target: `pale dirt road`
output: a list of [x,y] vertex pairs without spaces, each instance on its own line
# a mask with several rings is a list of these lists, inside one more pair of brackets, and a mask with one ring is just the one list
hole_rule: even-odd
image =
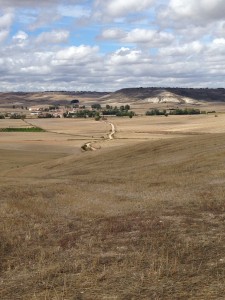
[[[111,127],[111,129],[108,135],[108,140],[112,140],[114,139],[115,131],[116,133],[115,125],[113,123],[104,121],[105,123],[110,125]],[[90,150],[94,151],[99,149],[101,148],[97,148],[93,146],[94,145],[92,144],[96,142],[88,142],[84,144],[81,148],[86,151],[89,150]]]
[[115,131],[116,133],[115,125],[113,123],[109,123],[110,126],[111,124],[111,131],[108,136],[109,136],[110,141],[111,140],[114,139]]

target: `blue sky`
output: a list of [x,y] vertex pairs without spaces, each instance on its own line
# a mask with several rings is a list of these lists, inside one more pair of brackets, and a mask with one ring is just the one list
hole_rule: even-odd
[[52,0],[0,0],[0,91],[33,91],[56,90],[83,90],[112,91],[125,87],[151,86],[192,87],[223,87],[225,75],[225,0],[144,0],[140,1],[132,0],[94,0],[90,1],[80,0],[66,0],[62,1]]

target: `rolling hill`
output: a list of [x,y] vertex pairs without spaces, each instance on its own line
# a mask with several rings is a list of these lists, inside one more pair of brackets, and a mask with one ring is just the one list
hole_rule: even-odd
[[[224,157],[225,141],[224,134],[206,134],[176,139],[152,141],[114,149],[108,148],[99,151],[57,158],[43,157],[41,162],[26,161],[27,165],[6,169],[0,171],[1,214],[0,227],[1,284],[0,295],[1,299],[118,299],[223,299],[224,295],[225,262],[224,251],[225,234],[224,219],[225,207],[224,203],[225,187]],[[20,160],[24,157],[18,152],[14,159]]]
[[49,92],[23,93],[25,92],[11,93],[0,93],[0,106],[4,106],[21,105],[26,106],[50,104],[60,104],[65,105],[69,104],[72,99],[79,99],[82,104],[90,104],[94,102],[99,102],[103,104],[114,103],[158,103],[193,104],[197,104],[203,102],[213,103],[218,102],[225,102],[225,89],[221,88],[216,89],[200,88],[159,88],[151,87],[149,88],[126,88],[113,92],[90,92],[86,91],[76,92],[63,91],[59,92],[55,91]]
[[104,97],[105,100],[121,102],[137,102],[162,103],[195,104],[202,101],[211,102],[225,102],[225,89],[221,88],[222,89],[208,89],[200,88],[196,89],[192,88],[157,88],[151,87],[153,88],[128,88],[119,90],[109,95]]

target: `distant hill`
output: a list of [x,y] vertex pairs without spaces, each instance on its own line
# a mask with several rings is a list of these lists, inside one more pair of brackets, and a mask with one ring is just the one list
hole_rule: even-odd
[[63,105],[69,104],[73,99],[79,99],[83,102],[88,101],[93,101],[93,99],[97,99],[109,94],[107,92],[75,91],[46,91],[44,92],[16,92],[0,93],[0,106],[21,105],[25,106],[40,105],[54,105],[58,104]]
[[112,93],[108,92],[82,91],[57,91],[35,92],[24,92],[0,93],[0,106],[20,105],[27,106],[38,105],[59,104],[64,105],[68,104],[75,99],[79,99],[80,102],[88,105],[94,102],[98,102],[106,104],[115,102],[116,103],[165,103],[188,104],[197,104],[203,102],[225,102],[225,88],[209,89],[211,88],[167,88],[151,87],[145,88],[139,87],[141,88],[124,88]]
[[199,101],[214,102],[225,102],[225,89],[223,88],[214,89],[202,88],[160,88],[150,87],[148,88],[127,88],[119,90],[107,96],[105,96],[105,100],[108,100],[120,102],[135,102],[137,101],[153,103],[163,103],[170,102],[183,104],[181,103],[198,103]]

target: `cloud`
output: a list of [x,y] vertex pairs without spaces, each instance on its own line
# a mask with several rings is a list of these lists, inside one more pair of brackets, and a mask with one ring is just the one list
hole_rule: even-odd
[[60,20],[61,17],[57,12],[56,8],[52,9],[51,10],[47,9],[44,11],[39,11],[39,14],[38,14],[33,22],[29,23],[29,27],[28,25],[29,30],[35,30],[42,27],[48,26],[52,23],[56,22],[56,21]]
[[68,38],[69,38],[70,32],[66,30],[54,30],[50,32],[44,32],[42,33],[38,36],[37,37],[35,41],[39,44],[47,44],[45,45],[52,44],[58,44],[67,42]]
[[5,29],[1,30],[0,31],[0,43],[4,41],[8,36],[9,34],[9,30],[3,30]]
[[22,41],[26,40],[28,38],[28,34],[27,33],[23,31],[19,31],[18,33],[17,31],[17,34],[13,36],[13,40]]
[[101,34],[97,36],[98,39],[105,40],[119,40],[126,37],[126,33],[121,29],[117,28],[111,28],[103,30]]
[[130,14],[133,14],[144,11],[151,8],[154,1],[155,0],[144,0],[140,1],[132,0],[126,1],[128,0],[107,0],[109,1],[101,0],[95,0],[94,6],[95,8],[95,16],[104,20],[111,19],[113,19],[121,17],[125,17]]
[[14,42],[15,43],[19,46],[21,47],[25,47],[27,45],[29,36],[28,35],[26,32],[19,30],[21,31],[16,32],[18,33],[12,37],[12,39]]
[[104,40],[116,40],[120,42],[121,43],[127,43],[144,45],[146,44],[152,48],[170,44],[175,40],[175,37],[171,33],[159,31],[158,30],[150,29],[136,28],[130,31],[126,32],[118,28],[111,28],[113,29],[109,29],[103,30],[103,32],[96,38]]
[[201,43],[198,41],[188,43],[179,45],[170,46],[163,48],[159,49],[159,53],[160,55],[170,57],[168,56],[173,56],[178,58],[178,56],[182,56],[188,58],[193,55],[198,55],[202,53],[205,48],[205,46]]
[[[0,0],[0,7],[4,8],[7,7],[38,7],[38,8],[42,6],[55,6],[59,4],[63,1],[59,0],[47,0],[49,1],[43,0],[39,0],[38,2],[35,0]],[[82,3],[85,1],[79,0],[67,0],[66,2],[70,4],[75,4]]]
[[153,47],[160,46],[171,43],[174,39],[174,37],[171,33],[163,32],[155,30],[149,29],[141,29],[137,28],[129,32],[125,38],[124,39],[125,42],[133,43],[137,43],[144,44],[146,43]]
[[[107,54],[101,53],[99,47],[95,46],[82,45],[78,46],[62,47],[44,49],[38,44],[33,48],[21,49],[17,44],[3,47],[0,50],[0,62],[2,90],[53,90],[59,90],[63,89],[74,90],[115,90],[127,86],[190,86],[223,86],[225,71],[225,38],[215,39],[210,43],[206,45],[197,41],[179,45],[164,46],[156,54],[151,54],[147,51],[138,48],[134,49],[131,47],[121,47],[114,51]],[[17,38],[23,37],[22,31],[16,34]]]
[[14,15],[12,12],[6,12],[1,16],[0,17],[0,42],[3,42],[9,35],[11,26],[13,21]]
[[60,5],[58,8],[58,14],[59,14],[65,17],[71,17],[76,18],[89,17],[91,13],[91,9],[85,6],[79,5]]
[[1,16],[0,17],[0,29],[5,28],[9,28],[12,24],[14,16],[15,15],[11,12],[8,12],[6,13]]
[[[224,16],[225,6],[225,0],[198,0],[200,1],[192,0],[187,1],[179,0],[170,0],[168,7],[164,7],[159,14],[159,19],[163,20],[162,23],[168,23],[172,21],[176,27],[180,26],[181,27],[185,25],[189,20],[189,23],[202,25],[206,24],[210,22],[221,20],[225,20],[225,14]],[[184,23],[178,23],[179,21]]]
[[1,90],[58,90],[62,89],[75,90],[114,90],[126,86],[203,86],[223,86],[225,73],[225,0],[188,0],[145,0],[141,1],[131,0],[67,0],[63,1],[57,0],[0,0],[1,13],[0,18],[0,56]]
[[110,57],[109,62],[112,65],[117,65],[121,66],[122,65],[139,63],[142,59],[142,51],[140,50],[133,50],[129,48],[122,47],[114,52]]
[[93,59],[96,59],[96,53],[97,55],[99,49],[95,46],[93,47],[82,45],[77,47],[73,46],[66,48],[55,53],[55,54],[52,61],[53,65],[71,65],[75,64],[77,65],[81,64],[82,65],[89,62],[92,62]]

